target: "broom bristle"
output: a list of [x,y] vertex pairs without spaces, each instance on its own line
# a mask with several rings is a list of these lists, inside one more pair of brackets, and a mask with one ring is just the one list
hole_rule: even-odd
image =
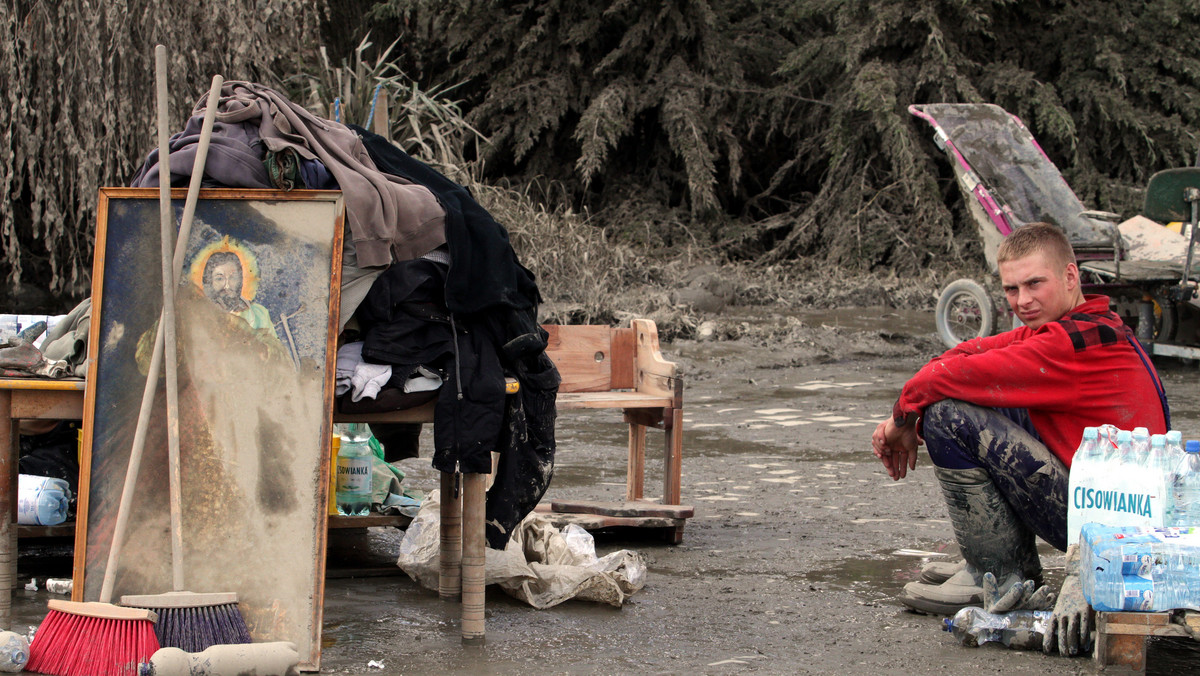
[[155,631],[161,646],[179,648],[187,652],[200,652],[214,645],[251,643],[251,637],[244,619],[237,606],[236,593],[197,594],[189,592],[169,592],[164,594],[152,595],[122,596],[121,605],[152,609],[158,616]]
[[155,613],[146,611],[141,615],[131,615],[129,611],[110,604],[92,603],[77,603],[56,600],[50,602],[50,610],[36,632],[30,647],[30,657],[25,667],[25,671],[60,676],[129,676],[137,673],[138,663],[147,661],[160,646],[154,631]]

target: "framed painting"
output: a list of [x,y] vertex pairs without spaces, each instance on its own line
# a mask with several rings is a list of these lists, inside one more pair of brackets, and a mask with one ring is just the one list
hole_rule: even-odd
[[[291,641],[298,647],[303,671],[319,669],[329,468],[343,225],[343,201],[337,191],[203,190],[198,201],[183,264],[175,284],[184,591],[235,592],[254,641]],[[74,567],[74,600],[99,600],[162,304],[160,219],[157,189],[104,188],[99,197],[92,297],[93,301]],[[115,569],[112,602],[127,594],[156,594],[172,590],[172,555],[164,384],[159,382],[122,548]],[[172,196],[178,223],[186,195],[177,189]]]

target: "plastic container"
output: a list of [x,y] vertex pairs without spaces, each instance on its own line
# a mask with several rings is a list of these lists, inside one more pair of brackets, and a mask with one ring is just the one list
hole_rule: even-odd
[[[1104,450],[1100,443],[1097,427],[1085,427],[1078,447],[1072,459],[1069,476],[1069,496],[1082,496],[1084,491],[1092,487],[1093,477],[1104,455]],[[1068,514],[1067,539],[1069,543],[1077,542],[1080,529],[1085,521],[1082,500],[1069,500]]]
[[1018,650],[1041,650],[1045,633],[1052,615],[1051,611],[1039,611],[1023,610],[1006,613],[990,613],[978,607],[965,607],[957,612],[953,617],[944,619],[944,630],[953,634],[964,646],[975,647],[987,642],[996,642]]
[[1113,527],[1089,522],[1083,527],[1080,540],[1080,579],[1084,594],[1093,609],[1107,611],[1145,611],[1156,612],[1180,608],[1200,609],[1200,528],[1145,528]]
[[0,672],[9,673],[18,673],[22,671],[29,658],[29,640],[24,636],[11,631],[0,631]]
[[1068,505],[1068,543],[1077,542],[1081,525],[1092,522],[1115,526],[1136,526],[1155,527],[1165,524],[1162,516],[1168,502],[1161,493],[1162,478],[1160,473],[1145,463],[1149,452],[1149,435],[1139,435],[1138,447],[1144,443],[1146,451],[1136,451],[1132,432],[1105,425],[1099,431],[1099,446],[1105,449],[1094,462],[1086,460],[1078,463],[1073,460],[1069,482]]
[[337,466],[341,439],[339,434],[335,431],[331,440],[330,469],[327,506],[328,515],[335,516],[339,514],[337,506]]
[[299,655],[293,642],[265,642],[258,643],[223,645],[214,645],[199,653],[189,653],[174,647],[161,648],[153,654],[149,660],[138,665],[137,674],[141,676],[237,676],[243,674],[254,674],[258,676],[285,676],[295,673],[294,668],[299,662]]
[[337,505],[339,514],[347,516],[363,516],[370,513],[372,494],[373,458],[374,454],[370,447],[371,431],[366,423],[348,423],[341,425],[341,438],[337,464]]
[[1188,440],[1185,447],[1186,454],[1176,467],[1172,479],[1172,489],[1173,501],[1171,510],[1173,526],[1200,526],[1200,441]]
[[71,494],[68,482],[63,479],[20,474],[18,489],[18,524],[52,526],[65,522],[68,518]]

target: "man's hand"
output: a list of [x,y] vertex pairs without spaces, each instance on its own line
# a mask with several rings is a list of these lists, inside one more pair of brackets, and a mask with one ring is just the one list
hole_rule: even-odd
[[916,469],[917,449],[922,442],[917,433],[915,421],[901,427],[896,426],[894,420],[890,417],[878,425],[872,436],[872,448],[874,453],[880,460],[893,480],[904,478],[910,469]]

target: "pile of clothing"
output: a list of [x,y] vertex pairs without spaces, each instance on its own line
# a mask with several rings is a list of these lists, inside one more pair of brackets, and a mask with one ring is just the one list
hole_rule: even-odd
[[[488,546],[502,550],[516,524],[537,505],[548,485],[553,471],[555,402],[560,376],[545,352],[547,335],[536,322],[540,297],[533,273],[519,263],[506,231],[464,188],[369,130],[320,118],[270,88],[255,83],[231,81],[223,84],[202,182],[205,187],[341,189],[346,206],[340,315],[339,406],[345,411],[368,412],[407,408],[436,398],[433,466],[442,472],[491,473],[493,451],[501,454],[497,474],[487,497]],[[169,180],[174,187],[188,185],[205,111],[202,98],[184,128],[170,139]],[[162,170],[154,149],[133,178],[133,187],[157,187]],[[506,377],[518,380],[518,394],[506,395]]]

